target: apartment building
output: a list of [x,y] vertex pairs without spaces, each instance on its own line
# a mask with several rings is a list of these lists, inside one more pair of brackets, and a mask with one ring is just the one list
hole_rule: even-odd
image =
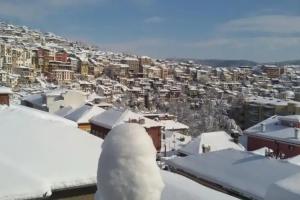
[[121,60],[122,65],[123,64],[125,64],[129,65],[129,71],[133,74],[138,74],[140,70],[139,69],[140,63],[138,59],[136,58],[127,57]]
[[18,75],[19,75],[18,82],[21,83],[30,83],[34,81],[34,69],[32,67],[24,66],[16,66],[15,68],[14,66],[13,72]]
[[70,83],[72,81],[74,72],[72,70],[62,69],[57,69],[53,71],[54,77],[54,78],[59,84],[63,84]]
[[273,65],[263,65],[262,68],[263,72],[267,74],[266,75],[270,78],[278,78],[283,74],[287,71],[286,70],[285,67],[281,67]]
[[139,59],[140,65],[151,65],[153,63],[151,58],[147,56],[141,56]]
[[89,62],[87,58],[88,57],[82,56],[77,57],[79,58],[79,72],[82,76],[87,77],[89,73]]
[[7,82],[7,72],[3,70],[0,69],[0,82],[5,83]]
[[40,70],[44,73],[48,73],[49,70],[48,69],[49,64],[50,50],[45,48],[41,48],[41,47],[36,50],[33,51],[35,51],[37,56],[36,59],[37,57],[36,63],[37,69],[42,69]]
[[161,78],[162,73],[161,70],[162,72],[161,68],[154,66],[152,66],[147,69],[148,78]]
[[250,127],[274,115],[291,115],[300,114],[300,102],[283,100],[269,97],[252,96],[244,99],[241,103],[237,105],[233,105],[233,106],[230,112],[231,117],[235,119],[242,129],[245,129]]
[[130,69],[129,65],[125,64],[115,63],[110,64],[109,66],[105,67],[104,72],[106,75],[113,79],[122,78],[128,77],[129,73],[129,69]]
[[169,78],[169,71],[168,67],[164,66],[166,65],[162,65],[158,67],[161,69],[161,76],[159,76],[163,79],[165,79]]
[[55,61],[66,62],[68,61],[68,53],[64,51],[59,51],[55,53]]
[[11,72],[12,68],[12,47],[9,45],[4,44],[0,44],[0,50],[1,56],[3,59],[3,69],[8,72]]

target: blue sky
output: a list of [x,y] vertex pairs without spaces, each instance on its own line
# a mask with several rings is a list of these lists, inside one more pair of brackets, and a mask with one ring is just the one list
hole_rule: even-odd
[[33,28],[38,28],[44,31],[50,31],[71,39],[79,40],[95,44],[106,50],[110,50],[133,53],[161,58],[168,57],[184,57],[204,59],[208,58],[231,59],[246,59],[258,61],[274,61],[294,59],[300,59],[300,0],[295,0],[0,0],[0,18],[14,23],[27,25]]

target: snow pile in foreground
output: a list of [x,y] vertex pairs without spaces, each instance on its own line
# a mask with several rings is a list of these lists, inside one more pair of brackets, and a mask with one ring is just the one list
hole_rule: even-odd
[[161,194],[164,187],[164,184],[160,174],[160,171],[155,161],[156,157],[156,152],[151,139],[146,132],[144,128],[137,124],[122,124],[112,129],[105,140],[102,147],[103,149],[100,157],[98,169],[98,190],[96,196],[96,200],[113,200],[111,199],[120,200],[158,200],[161,198]]

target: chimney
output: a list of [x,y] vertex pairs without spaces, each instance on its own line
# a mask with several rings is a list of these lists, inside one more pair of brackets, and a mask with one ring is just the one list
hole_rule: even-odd
[[145,119],[144,118],[140,118],[139,120],[139,124],[145,124]]
[[0,105],[5,105],[9,106],[10,102],[9,95],[10,97],[10,93],[11,95],[12,93],[11,89],[6,87],[1,87],[0,85]]
[[270,157],[270,158],[274,157],[274,153],[272,149],[266,148],[265,151],[265,157]]
[[260,130],[261,132],[265,132],[266,131],[266,127],[265,123],[261,123],[260,126]]
[[299,128],[295,128],[294,131],[295,137],[296,139],[300,139],[300,129]]
[[203,144],[202,147],[202,153],[206,153],[210,152],[211,148],[210,145]]

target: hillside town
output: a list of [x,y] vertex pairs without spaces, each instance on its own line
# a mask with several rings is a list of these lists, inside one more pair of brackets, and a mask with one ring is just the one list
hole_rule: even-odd
[[[96,200],[118,197],[119,193],[113,193],[114,181],[119,188],[128,183],[137,188],[148,187],[140,178],[139,174],[149,174],[149,179],[157,177],[150,185],[157,188],[156,194],[164,200],[184,199],[189,200],[227,200],[244,199],[265,200],[300,199],[300,104],[300,65],[279,65],[261,64],[254,66],[211,66],[199,64],[192,60],[182,62],[171,59],[160,59],[123,53],[104,51],[99,47],[68,39],[49,32],[45,33],[28,27],[0,22],[0,199],[63,199],[86,200],[93,199],[97,190]],[[124,184],[114,180],[111,169],[115,169],[117,174],[124,170]],[[118,162],[118,159],[127,161],[129,170]],[[132,192],[122,188],[120,195]],[[144,196],[143,200],[157,199]],[[150,191],[144,188],[145,196]],[[149,159],[143,163],[142,158]],[[111,183],[106,179],[113,179]]]

